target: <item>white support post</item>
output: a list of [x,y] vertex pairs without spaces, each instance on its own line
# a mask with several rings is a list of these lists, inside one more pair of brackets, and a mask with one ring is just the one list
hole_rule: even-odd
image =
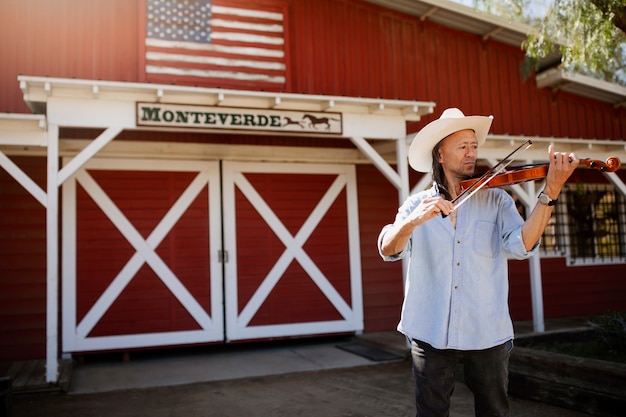
[[[541,257],[539,251],[537,254],[529,258],[531,296],[533,323],[533,328],[535,332],[545,332],[543,302],[542,282],[541,265]],[[536,203],[536,199],[529,201],[530,196],[536,196],[535,183],[531,181],[526,183],[526,191],[525,195],[526,199],[522,198],[528,214],[530,214]]]
[[536,255],[529,258],[530,270],[531,297],[532,301],[533,328],[535,332],[544,332],[545,330],[543,305],[542,282],[540,261],[541,259],[539,252]]
[[58,265],[58,192],[57,177],[59,161],[59,125],[49,125],[48,132],[47,176],[46,245],[47,286],[46,309],[46,382],[55,384],[58,380],[58,298],[59,294]]
[[626,185],[615,172],[605,172],[604,175],[616,188],[622,195],[622,196],[626,197]]
[[[400,177],[400,187],[398,188],[399,194],[399,204],[401,205],[409,196],[410,191],[409,186],[408,150],[405,138],[399,138],[396,142],[396,150],[397,170]],[[406,285],[406,279],[408,271],[408,257],[404,257],[402,261],[403,292]]]

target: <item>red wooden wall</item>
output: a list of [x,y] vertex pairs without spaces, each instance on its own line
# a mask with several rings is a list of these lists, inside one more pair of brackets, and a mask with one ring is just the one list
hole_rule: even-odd
[[[417,130],[450,106],[460,107],[466,114],[494,114],[493,133],[622,140],[626,137],[626,109],[560,92],[536,89],[534,77],[525,82],[519,78],[522,50],[443,27],[358,0],[259,0],[246,3],[279,6],[285,11],[287,76],[286,92],[436,101],[436,113],[408,126],[410,131]],[[17,74],[135,82],[151,81],[142,70],[144,0],[1,0],[0,51],[0,112],[29,113],[17,81]],[[0,172],[0,339],[3,347],[12,342],[25,357],[42,357],[45,347],[45,210],[1,169]],[[393,219],[398,204],[396,191],[373,166],[358,166],[358,181],[366,332],[395,328],[402,298],[400,263],[383,263],[377,254],[376,238],[381,226]],[[543,260],[545,312],[548,317],[598,312],[623,305],[624,284],[617,282],[624,265],[566,268],[562,259]],[[527,262],[511,262],[511,307],[514,319],[531,318]],[[22,167],[45,186],[45,161],[41,158],[17,158]],[[320,146],[321,139],[303,138],[298,140],[263,137],[258,143]],[[219,140],[231,143],[255,143],[254,139],[231,136]],[[179,134],[187,140],[214,140],[212,136]],[[145,137],[136,132],[126,132],[135,140],[155,140],[158,136]],[[17,316],[23,327],[17,330],[12,322]],[[188,80],[187,84],[197,84],[197,80]],[[62,131],[65,138],[72,132]]]
[[[44,207],[4,170],[0,168],[0,362],[16,358],[41,358],[45,356],[46,325],[46,250],[45,227],[46,215]],[[46,158],[16,157],[11,159],[42,188],[46,188]]]

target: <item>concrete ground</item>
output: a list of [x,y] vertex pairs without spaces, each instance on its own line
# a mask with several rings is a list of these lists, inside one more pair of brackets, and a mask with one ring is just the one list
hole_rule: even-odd
[[[252,344],[209,346],[174,350],[131,353],[129,361],[123,361],[121,354],[89,357],[74,367],[68,392],[64,394],[13,395],[13,416],[26,417],[70,417],[148,416],[153,417],[238,416],[312,416],[362,417],[414,416],[413,381],[404,338],[393,331],[356,337],[351,336]],[[587,414],[511,397],[511,417],[583,417]],[[473,397],[463,382],[458,382],[452,398],[451,417],[473,417]],[[355,345],[365,348],[356,354],[346,349]]]

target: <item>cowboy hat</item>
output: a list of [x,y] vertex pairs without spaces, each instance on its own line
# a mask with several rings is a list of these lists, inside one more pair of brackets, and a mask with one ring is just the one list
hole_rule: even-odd
[[414,136],[409,149],[409,163],[414,170],[421,172],[427,172],[431,170],[432,166],[432,151],[436,144],[446,137],[461,130],[469,129],[474,130],[478,145],[482,145],[485,141],[492,122],[493,116],[465,116],[462,111],[456,108],[448,108],[441,114],[440,118],[431,122],[422,129]]

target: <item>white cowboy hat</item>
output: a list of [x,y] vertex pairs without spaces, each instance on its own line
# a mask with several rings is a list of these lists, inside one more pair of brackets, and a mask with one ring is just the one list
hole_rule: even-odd
[[482,145],[485,141],[493,120],[493,116],[465,116],[462,111],[456,108],[448,108],[441,114],[440,118],[431,122],[419,131],[414,137],[409,149],[409,163],[414,170],[421,172],[427,172],[431,170],[432,166],[432,151],[436,144],[443,139],[451,134],[462,130],[469,129],[474,130],[477,139],[478,145]]

